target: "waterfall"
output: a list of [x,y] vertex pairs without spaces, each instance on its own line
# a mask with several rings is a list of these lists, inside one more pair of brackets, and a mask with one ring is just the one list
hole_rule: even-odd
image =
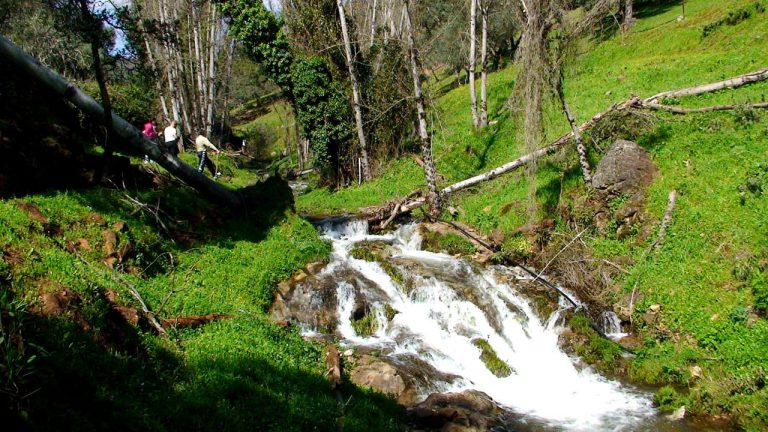
[[[350,280],[337,280],[337,332],[345,345],[370,347],[385,350],[392,356],[417,356],[439,371],[460,378],[444,385],[445,391],[481,390],[515,413],[556,430],[635,430],[649,418],[656,416],[649,394],[601,376],[560,350],[558,343],[560,316],[570,305],[562,300],[559,307],[550,317],[537,317],[533,307],[519,291],[523,285],[515,282],[525,278],[519,269],[493,266],[483,268],[447,255],[420,250],[421,240],[415,224],[405,225],[389,235],[368,235],[365,221],[334,220],[322,223],[318,229],[333,245],[331,261],[323,272],[330,275],[344,267],[367,285],[369,290],[361,293]],[[397,280],[378,262],[356,259],[349,253],[355,244],[365,240],[379,242],[387,246],[391,265],[408,279],[408,286]],[[375,331],[368,335],[357,335],[351,319],[359,296],[368,298],[370,319],[375,321]],[[491,347],[496,356],[507,368],[501,373],[492,373],[481,358],[483,344]],[[617,316],[605,314],[606,333],[620,333]]]

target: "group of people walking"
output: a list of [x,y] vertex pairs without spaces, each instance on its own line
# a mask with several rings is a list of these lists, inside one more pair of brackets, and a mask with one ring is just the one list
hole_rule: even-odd
[[[208,156],[208,151],[214,151],[217,155],[221,151],[205,137],[203,131],[200,131],[194,141],[195,149],[198,159],[198,164],[197,171],[202,174],[204,167],[208,169],[214,178],[220,177],[221,175],[213,161]],[[179,133],[174,120],[171,120],[169,124],[163,131],[163,144],[161,149],[175,157],[183,150],[183,138]],[[154,120],[149,120],[143,126],[142,134],[151,141],[159,145],[159,138]],[[144,163],[149,163],[149,158],[146,154],[144,157]]]

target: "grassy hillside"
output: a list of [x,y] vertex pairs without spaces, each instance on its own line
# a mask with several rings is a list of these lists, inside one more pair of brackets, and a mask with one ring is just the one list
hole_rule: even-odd
[[[614,120],[589,136],[593,164],[616,137],[634,139],[647,149],[660,170],[644,201],[647,224],[634,226],[627,237],[591,228],[583,238],[587,260],[627,263],[600,295],[606,307],[619,304],[634,291],[636,300],[632,320],[638,335],[637,353],[628,370],[633,379],[665,386],[658,394],[666,410],[686,405],[689,413],[725,416],[747,430],[763,430],[768,424],[768,367],[768,325],[766,321],[768,236],[765,215],[768,210],[768,199],[763,195],[768,161],[768,115],[765,111],[741,110],[683,116],[655,114],[634,124]],[[686,18],[678,22],[679,5],[648,5],[637,8],[638,21],[629,32],[586,47],[575,54],[566,76],[566,94],[580,122],[633,94],[644,97],[663,91],[716,81],[768,66],[768,15],[765,2],[750,0],[686,1]],[[443,186],[501,164],[525,153],[519,139],[519,125],[506,106],[516,75],[513,67],[490,76],[490,119],[496,123],[484,131],[472,131],[466,85],[436,99],[431,117],[437,166]],[[526,222],[527,181],[516,173],[451,197],[448,203],[459,210],[458,218],[488,234],[497,229],[506,239],[502,249],[537,261],[529,240],[511,232]],[[360,207],[378,204],[424,186],[423,173],[413,160],[405,157],[382,168],[382,176],[370,183],[336,192],[320,189],[299,198],[296,207],[307,213],[353,212]],[[576,234],[573,213],[587,199],[573,149],[541,163],[536,180],[539,218],[554,218],[557,224],[552,239],[566,239],[561,246]],[[765,101],[768,83],[672,101],[686,107]],[[665,244],[651,255],[644,254],[655,235],[671,189],[679,191],[678,202]],[[548,108],[546,136],[552,139],[567,131],[567,125],[554,107]],[[621,197],[609,205],[614,211],[626,204]]]
[[[170,185],[160,189],[129,191],[131,197],[163,208],[159,217],[141,210],[120,191],[105,189],[48,193],[0,202],[0,243],[3,253],[0,263],[0,323],[0,369],[3,373],[0,419],[13,430],[258,430],[286,431],[337,430],[343,423],[345,430],[397,430],[399,411],[391,401],[346,385],[340,391],[351,402],[342,408],[324,376],[325,366],[321,345],[303,340],[297,328],[279,328],[266,315],[275,285],[309,262],[325,258],[330,247],[318,237],[313,227],[290,211],[290,190],[274,180],[252,187],[250,192],[271,197],[256,213],[244,218],[211,207],[188,189]],[[162,319],[223,312],[231,317],[197,328],[170,330],[167,338],[158,336],[139,321],[139,329],[125,319],[137,305],[128,290],[133,286]]]

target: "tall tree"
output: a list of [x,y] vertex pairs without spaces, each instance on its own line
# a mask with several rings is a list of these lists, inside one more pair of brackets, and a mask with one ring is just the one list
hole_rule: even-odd
[[633,0],[623,0],[622,9],[623,20],[622,27],[626,30],[631,28],[635,20],[634,18],[633,5]]
[[336,0],[339,12],[342,33],[346,59],[352,90],[353,100],[352,107],[354,112],[358,138],[360,149],[362,170],[365,180],[372,180],[371,171],[369,161],[367,144],[362,115],[360,92],[357,72],[355,66],[355,58],[353,57],[351,44],[342,0]]
[[405,35],[410,59],[414,93],[414,98],[417,112],[418,134],[423,162],[427,187],[427,194],[426,198],[429,214],[434,217],[438,217],[441,210],[441,203],[440,194],[436,184],[436,172],[432,154],[431,139],[427,126],[425,105],[421,82],[421,68],[418,53],[415,42],[412,21],[412,15],[411,0],[404,0],[404,7]]
[[470,99],[470,105],[474,127],[477,128],[480,124],[480,120],[477,108],[477,100],[475,84],[476,52],[476,40],[477,6],[478,0],[470,0],[470,12],[469,41],[470,45],[468,59],[468,72]]
[[488,0],[472,0],[475,1],[481,1],[482,38],[481,39],[481,91],[479,127],[485,127],[488,123],[487,81],[488,79]]

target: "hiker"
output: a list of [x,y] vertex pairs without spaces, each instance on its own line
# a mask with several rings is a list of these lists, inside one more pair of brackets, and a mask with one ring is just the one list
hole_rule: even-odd
[[[144,124],[142,133],[146,137],[151,141],[157,145],[157,133],[154,120],[149,120]],[[149,156],[145,154],[144,157],[144,162],[145,164],[150,162]]]
[[199,160],[198,169],[199,174],[203,172],[203,167],[207,166],[213,177],[213,178],[217,178],[221,176],[221,173],[217,171],[217,168],[211,159],[207,157],[207,148],[211,149],[218,154],[221,152],[203,135],[204,131],[200,131],[195,141],[196,152]]
[[164,130],[164,144],[167,152],[174,156],[177,156],[179,152],[178,137],[178,132],[176,128],[176,124],[175,120],[171,120],[169,125]]

